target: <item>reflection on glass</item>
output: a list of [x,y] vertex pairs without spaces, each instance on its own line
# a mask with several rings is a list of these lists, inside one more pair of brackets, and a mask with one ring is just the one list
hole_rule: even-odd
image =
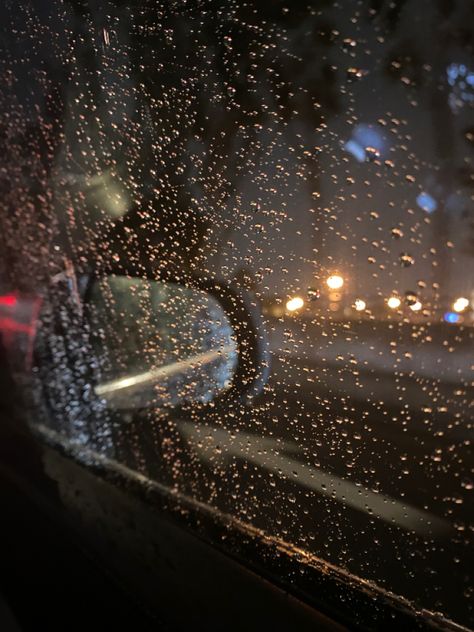
[[92,333],[94,346],[99,358],[101,380],[95,389],[96,394],[105,399],[110,407],[130,409],[136,408],[174,406],[192,401],[209,402],[230,386],[237,361],[237,349],[228,319],[216,300],[205,293],[171,283],[148,281],[117,276],[112,276],[95,283],[91,291]]

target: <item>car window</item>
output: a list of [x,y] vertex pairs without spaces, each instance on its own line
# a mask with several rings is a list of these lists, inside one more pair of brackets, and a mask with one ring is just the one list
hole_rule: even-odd
[[[299,561],[300,572],[279,579],[297,589],[309,567],[322,564],[328,573],[344,573],[354,585],[373,587],[415,611],[466,626],[472,625],[472,437],[474,117],[474,6],[464,1],[398,0],[247,2],[52,2],[48,6],[32,1],[5,4],[2,47],[2,229],[0,318],[19,377],[32,376],[35,406],[31,424],[41,433],[82,446],[76,457],[86,462],[95,453],[206,507]],[[231,396],[242,347],[235,341],[248,325],[246,310],[233,322],[215,292],[193,289],[179,274],[230,288],[263,317],[253,329],[265,348],[258,388],[242,400]],[[219,546],[236,554],[235,544],[218,541]],[[161,276],[172,268],[173,282]],[[215,543],[212,529],[203,535]]]

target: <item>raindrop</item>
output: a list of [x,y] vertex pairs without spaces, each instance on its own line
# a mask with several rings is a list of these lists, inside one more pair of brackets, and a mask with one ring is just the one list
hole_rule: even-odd
[[355,67],[351,67],[347,69],[346,75],[348,80],[351,81],[357,80],[363,78],[367,73],[367,71]]
[[320,298],[321,294],[319,289],[313,287],[309,287],[307,290],[307,294],[308,300],[312,301],[316,301]]
[[402,253],[399,258],[400,264],[404,267],[408,267],[414,264],[415,261],[413,256],[407,253]]
[[410,306],[415,304],[418,300],[418,297],[416,293],[412,291],[407,291],[405,294],[405,299],[406,303]]

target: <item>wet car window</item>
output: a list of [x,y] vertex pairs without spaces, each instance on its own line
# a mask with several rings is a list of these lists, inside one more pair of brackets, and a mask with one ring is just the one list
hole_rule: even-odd
[[[472,625],[472,437],[474,118],[474,6],[460,0],[361,0],[357,2],[165,2],[38,2],[26,1],[2,8],[2,226],[0,324],[19,380],[33,379],[36,430],[81,445],[83,461],[95,452],[246,526],[255,537],[275,543],[306,566],[318,563],[391,595],[406,606],[466,626]],[[241,398],[228,397],[245,345],[235,342],[240,330],[217,294],[196,293],[185,279],[192,275],[246,297],[241,329],[254,312],[264,315],[252,329],[265,348],[258,388]],[[254,378],[240,375],[241,390]],[[296,587],[301,577],[281,578]],[[172,269],[174,282],[160,281]]]

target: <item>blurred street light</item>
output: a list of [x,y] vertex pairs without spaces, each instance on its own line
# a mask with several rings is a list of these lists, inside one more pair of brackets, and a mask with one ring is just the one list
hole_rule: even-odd
[[462,317],[458,314],[454,312],[448,312],[444,314],[444,318],[445,322],[452,324],[458,323]]
[[410,308],[411,310],[416,312],[421,310],[422,309],[422,305],[420,301],[417,301],[411,305],[410,304]]
[[326,282],[328,287],[333,290],[340,289],[344,284],[344,279],[339,275],[332,275],[330,276],[329,276]]
[[463,297],[458,297],[453,304],[453,310],[458,313],[463,311],[467,308],[469,304],[469,300],[467,298]]
[[366,302],[362,299],[356,299],[354,303],[354,307],[356,310],[357,311],[362,311],[366,309]]
[[298,310],[302,308],[304,305],[304,300],[300,297],[294,297],[290,299],[289,299],[286,304],[286,308],[289,312],[293,312]]
[[401,304],[401,299],[396,296],[392,296],[387,300],[387,304],[390,309],[397,309]]

